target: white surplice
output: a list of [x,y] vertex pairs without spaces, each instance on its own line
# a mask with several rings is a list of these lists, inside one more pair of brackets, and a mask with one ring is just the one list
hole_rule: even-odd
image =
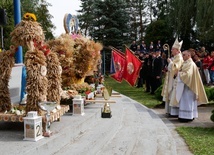
[[178,117],[184,119],[191,119],[196,118],[198,117],[198,113],[197,104],[196,95],[181,81],[178,73],[177,81],[176,94],[176,99],[179,103],[179,108]]

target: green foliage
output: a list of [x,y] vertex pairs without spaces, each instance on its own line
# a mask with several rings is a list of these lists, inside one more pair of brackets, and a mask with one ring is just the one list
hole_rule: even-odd
[[194,40],[195,38],[193,28],[195,25],[195,18],[196,12],[195,1],[197,0],[186,1],[182,0],[178,1],[174,0],[170,0],[170,10],[168,18],[168,22],[169,24],[174,30],[173,34],[182,38],[182,40],[184,40],[183,48],[189,48],[190,42],[190,40]]
[[45,37],[48,41],[49,40],[54,38],[53,33],[52,31],[56,28],[55,27],[52,22],[51,19],[54,17],[49,13],[48,6],[51,6],[51,4],[44,0],[36,1],[38,0],[23,0],[21,1],[22,9],[22,16],[27,12],[34,13],[36,15],[37,19],[37,20],[41,25],[45,33]]
[[199,1],[196,1],[197,12],[199,12],[196,14],[197,28],[197,35],[198,39],[202,41],[202,43],[207,44],[205,43],[209,43],[207,42],[213,43],[214,37],[214,16],[213,12],[214,8],[214,2],[209,0],[205,0],[201,1],[197,0]]
[[162,84],[155,92],[155,98],[160,101],[162,101],[163,96],[162,98],[161,94],[163,86]]
[[196,39],[199,40],[201,45],[212,46],[212,45],[214,38],[214,22],[213,24],[214,18],[213,10],[214,8],[214,1],[206,0],[201,1],[199,0],[183,1],[185,0],[170,0],[170,11],[168,15],[168,19],[167,19],[169,24],[174,30],[173,34],[177,35],[183,39],[184,41],[183,47],[185,48],[189,48],[191,43],[195,43]]
[[[21,17],[27,12],[29,12],[34,13],[37,17],[38,22],[40,23],[42,27],[45,32],[45,35],[46,39],[52,39],[53,37],[52,30],[55,28],[51,21],[51,18],[53,18],[49,13],[48,9],[47,8],[51,4],[43,0],[40,1],[36,0],[22,0],[21,3]],[[9,49],[9,47],[11,44],[10,38],[10,34],[14,28],[15,27],[14,22],[14,12],[13,1],[9,0],[1,0],[0,3],[0,8],[2,8],[6,9],[7,15],[7,25],[3,26],[4,32],[4,45],[5,49]]]
[[214,113],[212,113],[210,117],[210,120],[214,122]]
[[158,7],[157,14],[157,19],[160,20],[165,20],[166,21],[167,16],[169,13],[169,2],[165,0],[157,0],[157,9]]
[[130,22],[128,23],[130,28],[129,35],[131,40],[137,40],[141,41],[144,40],[145,32],[146,29],[149,22],[149,18],[148,14],[151,13],[145,8],[149,5],[149,1],[139,0],[130,0],[125,2],[127,2],[127,10],[126,8],[128,15],[129,13],[130,18]]
[[198,47],[195,40],[199,40],[201,44],[211,47],[214,39],[214,16],[213,12],[214,8],[214,1],[206,0],[201,1],[197,0],[185,1],[187,0],[155,0],[151,1],[135,0],[132,1],[128,0],[124,1],[120,0],[81,0],[82,4],[82,8],[79,12],[80,26],[85,35],[90,35],[95,40],[103,41],[104,46],[108,46],[111,45],[116,47],[125,44],[129,44],[133,40],[141,42],[146,36],[146,42],[161,40],[162,43],[173,43],[176,35],[185,42],[183,44],[183,49],[187,49],[191,47]]
[[214,101],[214,87],[204,87],[205,89],[206,94],[209,101],[210,102]]
[[53,29],[54,31],[55,27],[52,22],[51,19],[53,18],[52,14],[51,16],[48,9],[49,8],[47,7],[52,5],[44,0],[42,0],[38,7],[36,9],[36,13],[38,20],[38,21],[41,25],[43,29],[45,36],[46,40],[50,40],[54,38],[52,31]]
[[[98,0],[95,0],[91,6],[91,7],[87,6],[88,2],[86,1],[82,1],[82,3],[83,9],[79,11],[83,14],[78,16],[80,19],[85,21],[80,21],[80,28],[88,30],[88,34],[96,41],[102,42],[104,46],[112,46],[116,47],[121,46],[127,42],[129,42],[129,39],[127,35],[129,31],[128,25],[129,21],[129,16],[126,11],[126,3],[120,0],[106,0],[102,1]],[[88,13],[90,13],[88,18]],[[86,15],[85,13],[87,13],[87,17]],[[84,33],[87,34],[87,32]]]
[[214,136],[214,132],[213,128],[209,128],[193,127],[178,127],[176,129],[181,136],[185,139],[185,141],[188,145],[190,149],[194,155],[213,155],[214,153]]
[[9,48],[11,44],[10,39],[10,32],[13,30],[14,26],[13,12],[14,12],[12,4],[12,1],[8,0],[3,0],[1,1],[0,2],[0,8],[6,9],[7,17],[7,24],[3,26],[3,37],[4,49],[7,49],[5,50],[9,49]]
[[[214,87],[209,87],[205,86],[205,88],[204,86],[205,92],[207,96],[208,100],[210,103],[214,101]],[[161,92],[162,92],[163,85],[161,85],[155,92],[155,96],[157,100],[162,100]]]
[[[214,101],[214,88],[207,88],[205,89],[207,93],[208,92],[210,100],[213,101]],[[211,113],[210,120],[214,122],[214,108]]]
[[86,36],[89,34],[89,30],[92,26],[93,20],[93,11],[92,6],[94,5],[90,5],[93,3],[93,0],[81,0],[82,4],[81,2],[81,8],[83,9],[79,10],[78,9],[78,13],[81,13],[77,16],[79,20],[79,26],[81,29],[83,35]]
[[212,88],[208,87],[205,87],[205,91],[208,99],[212,97],[211,94],[210,89]]
[[163,20],[159,20],[152,22],[148,27],[146,31],[145,41],[146,41],[148,45],[151,41],[161,40],[161,42],[165,42],[165,41],[169,39],[167,38],[172,38],[171,33],[172,35],[172,30],[170,30],[170,27],[169,29],[167,23]]

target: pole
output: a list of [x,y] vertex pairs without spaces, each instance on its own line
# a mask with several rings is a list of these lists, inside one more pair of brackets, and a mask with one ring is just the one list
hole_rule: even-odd
[[[20,0],[13,0],[14,10],[14,19],[15,25],[16,25],[21,22],[21,9]],[[26,70],[25,66],[23,66],[22,71],[22,75],[21,88],[20,101],[22,101],[22,99],[23,99],[25,95],[26,81]],[[23,65],[23,57],[22,46],[19,46],[17,52],[15,54],[15,63],[22,63]]]
[[[13,0],[14,8],[14,17],[15,25],[17,25],[21,20],[21,13],[20,0]],[[23,63],[23,59],[22,48],[23,47],[19,46],[17,51],[15,55],[15,63]]]
[[103,74],[105,77],[105,62],[106,64],[105,59],[105,50],[103,50],[103,62],[102,60],[103,64]]

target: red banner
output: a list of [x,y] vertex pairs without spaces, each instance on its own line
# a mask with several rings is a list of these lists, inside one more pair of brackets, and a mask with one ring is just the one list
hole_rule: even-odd
[[122,82],[123,77],[124,69],[126,63],[125,61],[125,57],[124,53],[121,52],[115,49],[113,49],[112,52],[112,58],[111,62],[112,60],[111,66],[112,64],[111,68],[112,72],[115,72],[110,76],[113,78],[117,81],[120,82]]
[[126,81],[132,86],[134,86],[138,78],[140,70],[142,66],[142,64],[141,60],[132,53],[130,49],[126,48],[126,65],[124,69],[124,73],[123,76]]

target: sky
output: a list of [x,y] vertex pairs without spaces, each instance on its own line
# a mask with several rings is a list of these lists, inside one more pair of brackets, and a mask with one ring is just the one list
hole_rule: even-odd
[[65,30],[63,24],[64,15],[67,13],[70,13],[72,15],[77,15],[77,11],[75,11],[80,9],[80,4],[81,4],[80,0],[48,0],[48,1],[52,6],[49,7],[49,13],[53,16],[52,21],[52,22],[56,27],[56,29],[54,31],[54,36],[58,36],[63,33],[65,33]]

